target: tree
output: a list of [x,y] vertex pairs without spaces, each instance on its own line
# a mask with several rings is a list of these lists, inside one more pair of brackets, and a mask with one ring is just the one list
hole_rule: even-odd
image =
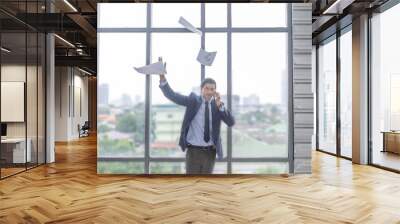
[[98,128],[98,132],[101,133],[103,133],[111,131],[112,128],[108,125],[106,124],[100,124]]
[[[135,105],[132,110],[128,110],[119,116],[117,118],[116,130],[120,132],[127,133],[133,133],[135,142],[138,145],[144,144],[145,128],[145,112],[143,103],[138,103],[140,104]],[[150,141],[153,141],[156,137],[155,131],[156,127],[155,117],[155,113],[153,112],[151,117],[150,134]]]
[[281,117],[280,119],[281,113],[281,112],[277,105],[272,105],[270,109],[270,113],[269,117],[270,123],[275,125],[276,124],[280,123],[281,121]]
[[127,133],[132,133],[136,131],[137,129],[137,122],[136,118],[134,114],[130,112],[126,113],[125,113],[117,117],[116,131]]
[[264,112],[260,111],[251,111],[242,115],[243,120],[244,120],[250,125],[259,124],[261,123],[265,123],[267,120],[267,116]]

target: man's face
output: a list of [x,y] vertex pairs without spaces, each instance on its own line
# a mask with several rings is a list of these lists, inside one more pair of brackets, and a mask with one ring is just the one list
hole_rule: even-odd
[[210,100],[212,96],[214,96],[216,92],[216,88],[215,84],[206,83],[203,87],[201,91],[202,91],[202,96],[208,101]]

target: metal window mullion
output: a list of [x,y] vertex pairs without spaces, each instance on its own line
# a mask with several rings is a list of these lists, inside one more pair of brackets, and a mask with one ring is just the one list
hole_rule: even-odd
[[71,116],[71,72],[70,67],[67,67],[68,77],[67,75],[68,89],[68,118],[72,117]]
[[340,157],[341,155],[341,104],[341,87],[340,89],[341,81],[341,75],[340,54],[340,37],[341,35],[339,29],[336,33],[336,155]]
[[71,79],[72,84],[71,91],[72,97],[71,95],[72,103],[72,109],[73,119],[75,119],[75,91],[75,70],[74,68],[76,67],[71,67],[72,74],[71,75],[72,81]]
[[[0,51],[0,124],[2,124],[1,119],[1,109],[2,111],[1,102],[1,91],[2,87],[1,89],[2,74],[1,69],[2,71],[2,54]],[[0,23],[0,48],[2,45],[2,23]],[[0,163],[0,179],[2,179],[2,173],[1,160]],[[1,151],[2,153],[2,144],[0,144],[0,158],[2,158]]]
[[372,46],[372,26],[371,22],[372,18],[372,13],[370,12],[368,13],[367,28],[367,42],[368,46],[367,61],[368,66],[367,73],[367,79],[368,87],[367,85],[368,91],[367,89],[368,95],[367,94],[368,99],[367,100],[368,104],[367,108],[368,108],[367,114],[368,124],[367,122],[368,140],[368,147],[367,145],[368,151],[368,164],[373,164],[372,133],[372,80],[372,55],[373,51]]
[[[201,47],[204,51],[205,47],[205,34],[206,36],[205,27],[205,3],[201,3],[201,30],[203,34],[202,36],[201,34]],[[201,80],[202,82],[205,78],[205,65],[201,64],[200,63],[201,67]]]
[[[200,27],[204,32],[217,33],[224,33],[228,32],[228,28],[233,33],[238,32],[243,33],[241,32],[247,33],[245,32],[252,33],[258,33],[262,32],[273,33],[289,32],[289,27],[233,27],[229,28],[220,27],[212,27],[206,28]],[[97,31],[99,33],[125,33],[123,32],[132,33],[140,33],[147,32],[147,28],[98,28]],[[155,33],[192,33],[185,28],[173,27],[164,27],[162,28],[150,28],[150,32]]]
[[[288,162],[288,158],[282,157],[261,157],[259,158],[232,158],[232,161],[237,162],[264,162],[271,163]],[[144,158],[140,157],[98,157],[97,160],[100,161],[115,161],[124,162],[122,161],[129,162],[142,162]],[[151,157],[149,160],[152,162],[184,162],[186,161],[185,157],[178,158],[158,157]],[[228,160],[229,159],[225,158],[221,160],[216,161],[219,162],[227,162]]]
[[294,97],[293,84],[293,39],[292,34],[293,36],[292,27],[292,4],[288,3],[287,6],[287,15],[288,31],[287,35],[288,45],[288,72],[288,114],[288,138],[289,136],[288,143],[288,151],[289,169],[289,173],[294,174],[294,113],[293,100]]
[[[25,26],[25,82],[24,87],[25,85],[24,92],[24,113],[25,133],[25,169],[26,171],[28,167],[27,164],[27,133],[28,131],[27,126],[28,122],[27,115],[27,90],[28,86],[27,85],[28,77],[27,73],[28,73],[28,34],[28,27],[26,23]],[[27,2],[25,2],[25,21],[27,21]]]
[[[44,130],[44,136],[42,137],[44,141],[44,150],[43,148],[44,155],[44,159],[43,164],[47,164],[47,147],[48,143],[47,138],[47,95],[48,92],[47,87],[47,81],[48,77],[47,76],[48,72],[47,63],[48,63],[47,58],[47,49],[48,37],[49,33],[45,32],[44,35],[44,43],[42,41],[42,44],[44,44],[44,55],[42,58],[42,61],[44,57],[44,67],[42,67],[42,82],[44,81]],[[46,0],[45,7],[45,13],[49,12],[48,11],[48,6],[49,4]],[[59,90],[61,94],[61,87]],[[43,92],[42,95],[43,97]],[[43,105],[42,108],[43,110]]]
[[[231,4],[232,3],[227,3],[227,100],[227,104],[228,110],[232,111],[232,33],[231,31],[232,25]],[[227,140],[227,173],[230,174],[232,173],[232,128],[228,126],[227,135],[228,133]]]
[[[36,32],[36,166],[40,165],[39,164],[39,68],[39,32]],[[38,13],[38,2],[36,5],[36,10]]]
[[[145,174],[149,174],[150,152],[150,119],[151,113],[150,115],[151,97],[151,76],[146,74],[145,102],[145,156],[145,161],[144,168]],[[150,30],[151,26],[151,3],[147,3],[147,7],[146,28],[146,64],[150,64],[151,62],[151,34]]]
[[315,71],[316,71],[315,76],[316,87],[315,88],[315,104],[316,122],[315,126],[316,130],[316,137],[315,139],[316,147],[315,147],[318,151],[319,147],[319,44],[317,44],[315,54],[316,54],[315,63],[316,66]]

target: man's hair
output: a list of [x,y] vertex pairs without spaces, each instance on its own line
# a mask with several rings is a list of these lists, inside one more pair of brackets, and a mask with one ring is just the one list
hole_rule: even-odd
[[207,84],[214,84],[216,89],[216,81],[214,79],[210,78],[206,78],[202,81],[201,85],[201,89]]

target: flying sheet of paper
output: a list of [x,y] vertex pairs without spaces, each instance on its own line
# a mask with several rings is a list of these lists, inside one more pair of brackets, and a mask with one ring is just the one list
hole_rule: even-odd
[[217,51],[213,52],[208,52],[200,48],[197,58],[197,61],[204,65],[211,66],[216,56]]
[[145,66],[139,67],[134,67],[134,68],[138,73],[145,74],[152,74],[156,75],[160,74],[164,74],[168,73],[166,71],[165,65],[162,61],[158,61],[158,62],[150,64]]
[[201,35],[202,35],[202,31],[199,30],[190,23],[185,19],[182,17],[180,17],[178,22],[182,25],[187,29],[192,32],[197,33]]

